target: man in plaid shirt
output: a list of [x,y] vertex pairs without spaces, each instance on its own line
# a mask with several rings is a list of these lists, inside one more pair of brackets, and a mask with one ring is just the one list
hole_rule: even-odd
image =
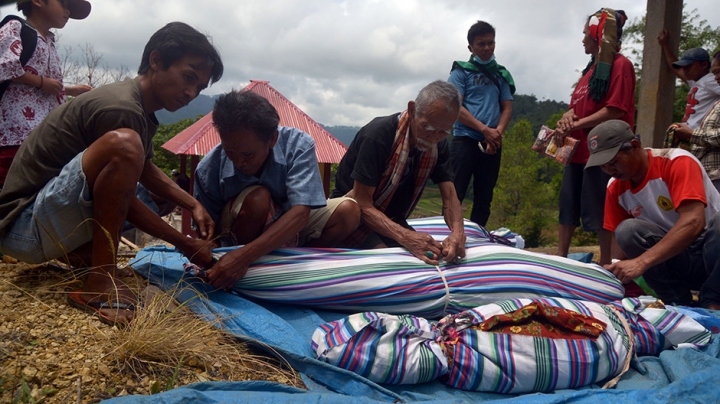
[[[670,127],[675,129],[675,136],[681,140],[689,142],[691,146],[689,150],[700,160],[707,173],[716,189],[720,190],[720,100],[713,105],[713,106],[700,123],[699,127],[693,130],[687,125],[683,123],[674,124]],[[714,76],[715,81],[720,85],[720,51],[714,54],[711,65],[711,72]]]

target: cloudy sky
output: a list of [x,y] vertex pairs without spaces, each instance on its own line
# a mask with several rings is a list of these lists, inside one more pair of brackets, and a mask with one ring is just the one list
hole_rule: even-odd
[[[583,25],[587,16],[604,6],[625,10],[631,21],[645,13],[647,3],[642,0],[587,1],[565,0],[505,0],[501,2],[461,0],[267,0],[260,1],[214,0],[91,0],[93,11],[86,20],[70,22],[61,32],[61,45],[77,46],[91,43],[109,66],[125,65],[135,73],[145,44],[154,31],[171,21],[183,21],[211,36],[225,63],[224,78],[203,93],[210,96],[247,85],[250,80],[265,80],[319,122],[328,125],[362,125],[374,117],[402,110],[422,86],[436,79],[447,79],[452,60],[468,59],[466,32],[478,18],[489,22],[496,27],[496,59],[513,73],[519,94],[533,94],[539,99],[567,101],[580,72],[588,61],[581,44]],[[716,9],[716,0],[687,0],[684,7],[695,10],[714,27],[720,25],[720,15]],[[14,12],[14,7],[0,7],[1,15]]]

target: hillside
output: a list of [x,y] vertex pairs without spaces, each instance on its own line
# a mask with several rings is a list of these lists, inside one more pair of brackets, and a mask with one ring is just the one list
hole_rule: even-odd
[[186,106],[174,112],[170,112],[164,109],[156,112],[156,115],[160,124],[170,124],[175,123],[183,119],[191,118],[195,118],[200,115],[205,115],[212,111],[216,97],[218,96],[209,96],[201,94],[192,101]]
[[527,95],[517,94],[514,96],[512,117],[510,127],[516,122],[522,119],[528,120],[533,128],[533,132],[537,133],[542,125],[546,123],[551,116],[558,113],[567,111],[568,107],[568,103],[549,100],[538,101],[536,95]]
[[[531,124],[535,133],[539,131],[541,125],[545,124],[549,117],[559,112],[567,110],[568,106],[566,103],[557,101],[547,100],[538,101],[536,96],[532,95],[523,95],[519,94],[514,96],[512,120],[510,126],[521,119],[527,119]],[[156,116],[161,124],[170,124],[175,123],[183,119],[192,118],[209,113],[212,109],[217,96],[209,96],[201,94],[187,106],[172,113],[165,110],[157,111]],[[320,124],[328,131],[346,145],[350,145],[360,127],[361,126],[327,126]]]

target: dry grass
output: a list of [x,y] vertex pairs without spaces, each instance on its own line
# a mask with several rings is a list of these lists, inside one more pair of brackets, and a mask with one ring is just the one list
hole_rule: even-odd
[[118,363],[120,369],[131,369],[135,372],[164,367],[166,371],[175,369],[180,365],[184,365],[216,377],[232,380],[251,370],[264,373],[267,378],[282,377],[298,388],[302,386],[299,376],[288,366],[281,367],[268,363],[267,357],[254,354],[247,344],[221,329],[222,318],[201,320],[187,307],[191,301],[180,304],[170,296],[185,292],[192,292],[194,299],[203,300],[202,295],[186,286],[186,290],[174,290],[169,294],[153,286],[146,286],[139,294],[143,302],[138,308],[134,319],[129,326],[116,329],[108,342],[118,346],[108,354]]

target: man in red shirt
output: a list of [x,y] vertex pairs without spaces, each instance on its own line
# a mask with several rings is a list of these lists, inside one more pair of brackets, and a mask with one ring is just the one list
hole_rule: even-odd
[[604,229],[613,233],[613,256],[622,260],[604,266],[625,284],[641,275],[666,304],[693,305],[691,290],[700,290],[700,306],[716,310],[720,308],[720,236],[720,196],[699,161],[687,151],[680,149],[643,149],[640,142],[626,122],[619,120],[610,120],[595,127],[588,136],[588,147],[590,154],[586,167],[599,167],[612,178],[608,184],[605,204]]

